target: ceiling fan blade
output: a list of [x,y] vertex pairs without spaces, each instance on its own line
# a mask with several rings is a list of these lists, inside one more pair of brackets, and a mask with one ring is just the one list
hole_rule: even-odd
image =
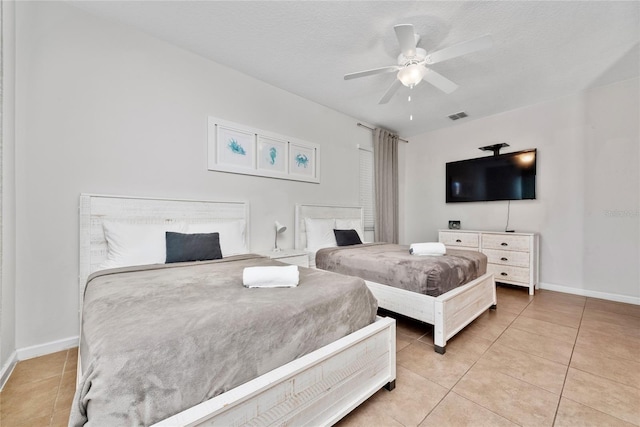
[[380,98],[379,104],[386,104],[391,98],[402,84],[397,78],[388,89],[381,99]]
[[426,64],[433,64],[437,63],[460,56],[470,53],[489,48],[493,46],[493,42],[490,35],[486,35],[481,37],[454,45],[437,51],[430,54],[426,57]]
[[458,85],[446,78],[440,74],[432,70],[427,68],[427,71],[423,77],[423,80],[431,84],[442,91],[448,94],[454,91],[458,88]]
[[401,50],[402,54],[406,57],[412,57],[416,55],[416,47],[417,41],[413,25],[409,24],[402,24],[394,26],[394,28]]
[[381,74],[396,71],[398,71],[400,67],[396,66],[388,66],[384,67],[368,70],[347,74],[344,76],[344,80],[348,80],[372,75]]

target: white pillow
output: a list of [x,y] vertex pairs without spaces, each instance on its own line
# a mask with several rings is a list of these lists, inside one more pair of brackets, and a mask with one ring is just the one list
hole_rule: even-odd
[[245,237],[246,224],[245,220],[234,220],[232,221],[226,221],[207,223],[188,224],[187,229],[187,234],[210,233],[218,232],[220,241],[221,252],[223,257],[240,254],[244,254],[248,253]]
[[363,234],[362,221],[359,219],[336,219],[336,229],[343,230],[355,229],[359,236],[361,241],[364,242]]
[[338,246],[337,245],[334,232],[335,226],[335,219],[320,219],[304,218],[305,222],[307,245],[306,251],[314,252],[322,248]]
[[133,224],[124,222],[104,220],[103,225],[104,234],[107,242],[107,260],[100,267],[101,269],[122,267],[136,265],[160,264],[166,262],[166,231],[186,232],[186,224],[181,222],[166,224]]

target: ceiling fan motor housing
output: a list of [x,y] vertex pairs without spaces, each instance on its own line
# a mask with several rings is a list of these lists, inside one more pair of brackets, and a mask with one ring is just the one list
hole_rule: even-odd
[[425,60],[427,53],[425,49],[420,48],[416,48],[416,55],[411,57],[407,57],[402,53],[398,56],[397,61],[398,65],[403,66],[407,66],[419,63]]

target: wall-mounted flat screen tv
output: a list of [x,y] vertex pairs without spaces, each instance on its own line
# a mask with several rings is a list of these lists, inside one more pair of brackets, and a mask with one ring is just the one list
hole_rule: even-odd
[[517,152],[446,163],[446,203],[465,202],[536,199],[536,148]]

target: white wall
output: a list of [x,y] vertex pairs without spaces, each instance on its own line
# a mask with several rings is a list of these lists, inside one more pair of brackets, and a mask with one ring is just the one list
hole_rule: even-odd
[[[119,25],[93,17],[65,4],[48,2],[28,3],[17,3],[17,136],[16,159],[17,211],[17,347],[32,346],[77,335],[78,199],[80,192],[218,200],[248,200],[251,205],[251,247],[255,250],[271,248],[273,241],[273,224],[276,219],[289,227],[279,243],[283,247],[293,247],[294,203],[356,204],[358,200],[358,144],[371,145],[371,133],[356,126],[356,120]],[[207,119],[209,115],[320,144],[321,148],[321,185],[207,171]]]
[[548,288],[596,296],[618,297],[622,300],[640,302],[640,272],[637,265],[640,254],[640,203],[639,81],[633,79],[553,101],[531,106],[412,137],[403,154],[405,158],[405,183],[403,187],[405,202],[401,207],[405,222],[404,243],[437,239],[437,229],[446,228],[448,219],[461,220],[464,229],[505,230],[507,215],[507,202],[445,203],[445,162],[485,156],[477,147],[505,141],[511,145],[504,152],[532,148],[538,148],[536,201],[511,201],[510,230],[539,232],[541,247],[541,283]]
[[12,367],[16,339],[15,284],[15,219],[15,167],[14,155],[15,151],[14,126],[14,84],[15,46],[14,3],[3,1],[1,5],[2,9],[2,106],[2,134],[0,146],[2,151],[1,180],[1,234],[0,251],[1,255],[0,278],[0,387]]

